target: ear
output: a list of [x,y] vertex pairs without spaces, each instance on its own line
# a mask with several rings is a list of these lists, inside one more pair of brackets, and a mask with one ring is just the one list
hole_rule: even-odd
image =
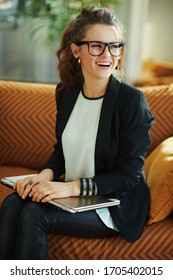
[[77,44],[72,43],[71,45],[71,49],[72,53],[76,59],[77,58],[79,57],[80,50],[79,46],[75,45]]

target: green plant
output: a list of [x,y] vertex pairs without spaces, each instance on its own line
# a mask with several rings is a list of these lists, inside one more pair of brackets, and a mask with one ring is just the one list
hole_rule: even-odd
[[76,17],[76,15],[80,12],[82,8],[86,7],[95,6],[102,6],[111,8],[115,10],[119,4],[119,0],[114,0],[110,1],[104,0],[97,1],[91,0],[76,1],[72,0],[26,0],[24,10],[26,16],[27,22],[32,19],[32,26],[30,29],[30,36],[33,38],[37,37],[46,36],[44,39],[49,46],[57,43],[67,25],[69,21]]

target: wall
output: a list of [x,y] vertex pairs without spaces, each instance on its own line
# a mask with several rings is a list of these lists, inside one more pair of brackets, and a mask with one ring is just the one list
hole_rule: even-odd
[[150,0],[150,6],[148,12],[148,16],[145,25],[145,33],[143,39],[145,48],[143,48],[143,53],[142,55],[143,59],[151,59],[158,60],[173,61],[173,38],[172,34],[173,22],[173,0]]
[[121,5],[119,13],[120,19],[125,23],[127,31],[127,42],[126,49],[127,47],[126,68],[126,78],[129,82],[137,79],[142,77],[143,73],[142,69],[144,61],[149,59],[156,60],[168,61],[173,62],[173,38],[172,34],[173,20],[172,11],[173,13],[173,0],[121,0]]

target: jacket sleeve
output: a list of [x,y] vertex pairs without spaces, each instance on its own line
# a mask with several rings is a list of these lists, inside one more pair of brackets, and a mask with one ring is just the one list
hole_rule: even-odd
[[[95,179],[98,189],[98,195],[115,194],[121,194],[130,190],[137,186],[142,179],[144,183],[145,181],[143,167],[145,159],[150,143],[150,129],[153,124],[154,120],[149,108],[145,97],[143,93],[136,89],[132,88],[124,88],[121,92],[118,97],[117,103],[114,114],[112,122],[111,134],[112,133],[117,130],[116,140],[114,136],[114,141],[118,142],[118,143],[113,142],[109,148],[110,152],[114,154],[114,143],[115,143],[115,146],[118,150],[111,170],[107,170],[104,174],[97,175],[96,173]],[[116,127],[113,126],[118,126],[118,130]]]
[[56,136],[56,144],[54,145],[54,149],[48,161],[43,167],[42,169],[49,168],[53,170],[54,175],[54,179],[56,179],[63,175],[65,171],[65,165],[63,153],[62,145],[60,137],[59,120],[59,113],[61,109],[61,104],[63,99],[63,95],[64,93],[58,90],[59,88],[59,84],[56,89],[56,105],[57,109],[56,118],[56,124],[55,128]]

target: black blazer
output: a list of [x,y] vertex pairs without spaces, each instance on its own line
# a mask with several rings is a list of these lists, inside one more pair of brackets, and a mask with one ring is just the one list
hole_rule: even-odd
[[[150,200],[149,191],[148,187],[146,183],[143,168],[144,161],[150,144],[150,138],[149,131],[154,121],[146,100],[144,94],[137,89],[118,80],[111,76],[108,85],[103,102],[96,141],[95,154],[95,179],[98,189],[98,195],[110,195],[115,196],[121,200],[120,206],[110,207],[110,212],[113,219],[121,234],[127,241],[132,242],[140,237],[147,220]],[[57,112],[56,132],[57,140],[52,154],[48,162],[43,168],[51,168],[54,172],[55,178],[65,173],[65,164],[62,147],[61,138],[64,129],[82,87],[76,86],[65,92],[56,92]]]

